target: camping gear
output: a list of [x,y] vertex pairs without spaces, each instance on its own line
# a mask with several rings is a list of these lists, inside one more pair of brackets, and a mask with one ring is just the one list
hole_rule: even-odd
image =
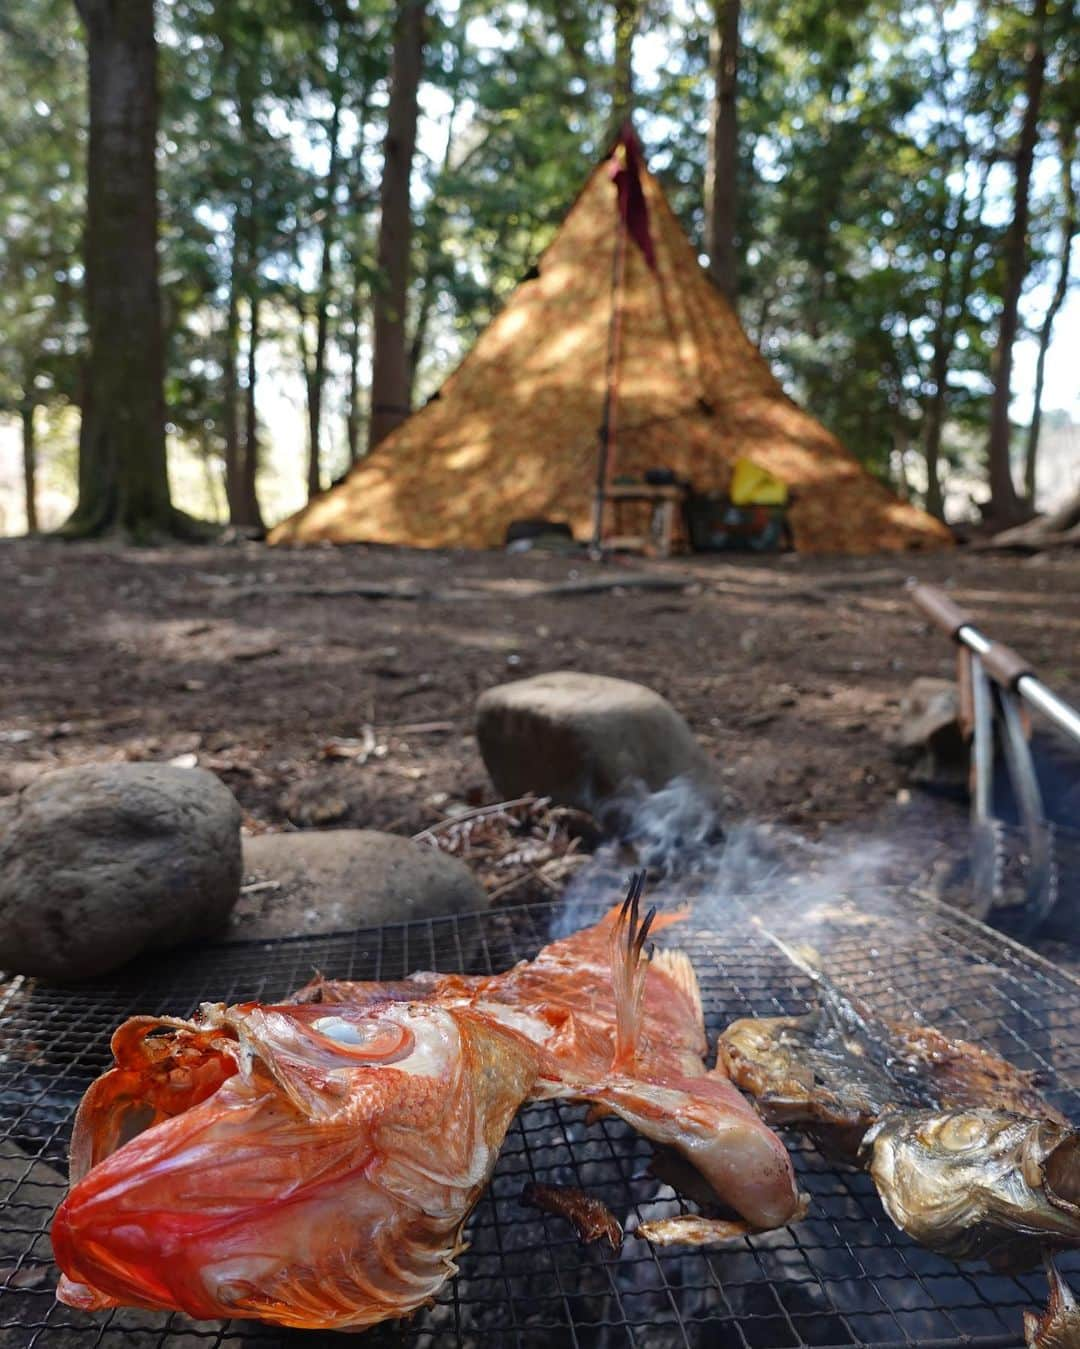
[[[610,547],[641,549],[651,548],[657,556],[666,557],[671,555],[675,542],[679,517],[687,496],[687,486],[674,482],[651,484],[647,482],[627,483],[616,480],[597,493],[595,509],[596,518],[600,518],[606,503],[610,505],[614,528],[599,540],[594,536],[593,547],[597,547],[601,542]],[[648,526],[648,537],[622,533],[622,505],[643,503],[651,508]]]
[[784,508],[780,506],[751,504],[742,506],[735,504],[727,493],[693,494],[686,502],[685,513],[691,548],[697,552],[711,552],[741,550],[760,552],[775,552],[790,546],[790,534]]
[[740,458],[733,465],[729,495],[732,502],[738,506],[762,505],[783,506],[787,504],[789,497],[787,485],[763,467],[746,458]]
[[270,542],[361,541],[424,547],[499,547],[511,519],[538,517],[563,518],[583,542],[596,535],[596,504],[615,477],[663,465],[704,492],[728,491],[734,462],[748,457],[795,493],[789,519],[796,549],[808,552],[854,553],[950,545],[952,536],[940,522],[898,498],[869,475],[835,437],[791,401],[744,333],[729,303],[709,279],[656,179],[643,166],[628,127],[619,138],[613,186],[610,158],[595,169],[538,264],[536,278],[522,283],[443,387],[440,395],[401,424],[334,489],[318,496],[272,531]]

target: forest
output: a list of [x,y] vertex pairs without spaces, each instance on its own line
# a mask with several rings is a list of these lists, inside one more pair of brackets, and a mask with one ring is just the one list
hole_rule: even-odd
[[0,0],[0,1349],[293,1349],[346,1332],[360,1349],[821,1349],[1078,1349],[1080,1300],[1080,0]]
[[[951,482],[967,486],[966,505],[1008,525],[1031,515],[1035,503],[1044,379],[1059,313],[1067,305],[1077,223],[1078,24],[1072,0],[683,0],[671,7],[639,0],[592,6],[573,0],[229,0],[8,0],[0,14],[0,418],[20,438],[24,509],[7,511],[6,533],[37,530],[42,486],[78,496],[67,534],[186,535],[193,515],[256,532],[328,485],[435,390],[534,263],[627,115],[702,260],[787,389],[886,483],[943,517]],[[1037,353],[1015,424],[1017,344]],[[120,115],[112,101],[125,86],[134,93]]]

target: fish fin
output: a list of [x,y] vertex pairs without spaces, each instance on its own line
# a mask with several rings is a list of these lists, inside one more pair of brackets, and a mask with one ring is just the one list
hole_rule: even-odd
[[332,981],[327,981],[321,971],[316,969],[311,978],[304,986],[293,993],[285,1001],[290,1004],[317,1004],[327,1001],[326,992],[331,986]]
[[[703,1008],[700,987],[695,971],[689,957],[683,950],[662,950],[655,952],[652,958],[652,965],[656,971],[665,975],[681,990],[686,994],[693,1007],[698,1028],[704,1030]],[[654,920],[653,930],[657,925]]]
[[640,918],[640,902],[645,882],[645,871],[638,871],[631,878],[626,897],[611,931],[610,943],[611,963],[616,1015],[616,1044],[612,1070],[625,1072],[633,1067],[639,1045],[642,1019],[642,1005],[650,954],[644,947],[656,915],[655,908]]
[[[692,912],[690,904],[684,904],[675,909],[663,912],[657,911],[651,927],[651,932],[655,934],[674,924],[685,921]],[[612,906],[592,929],[583,929],[588,932],[609,929],[618,924],[626,906],[626,899]],[[641,884],[643,888],[646,873],[642,871],[633,874],[641,877]],[[582,935],[578,932],[575,936]]]
[[1056,1266],[1052,1255],[1047,1253],[1045,1257],[1046,1272],[1049,1288],[1049,1307],[1052,1312],[1058,1313],[1067,1311],[1074,1312],[1078,1309],[1078,1304],[1069,1286],[1065,1281]]

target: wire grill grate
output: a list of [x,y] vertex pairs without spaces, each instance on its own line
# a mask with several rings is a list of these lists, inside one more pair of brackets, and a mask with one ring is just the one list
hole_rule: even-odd
[[[954,1264],[915,1247],[885,1217],[868,1177],[829,1163],[800,1135],[788,1135],[801,1185],[813,1199],[803,1223],[717,1251],[658,1252],[629,1235],[619,1254],[580,1245],[567,1225],[520,1205],[526,1181],[573,1184],[601,1197],[626,1224],[679,1212],[682,1202],[648,1173],[650,1147],[615,1119],[586,1126],[581,1108],[545,1103],[523,1110],[507,1137],[492,1184],[468,1223],[470,1247],[437,1303],[407,1324],[374,1331],[367,1343],[441,1349],[448,1345],[670,1349],[731,1344],[736,1349],[784,1349],[788,1346],[1014,1345],[1020,1342],[1021,1310],[1044,1300],[1042,1274],[1005,1277]],[[338,978],[390,979],[417,969],[496,971],[533,954],[545,942],[558,909],[543,904],[333,936],[214,948],[67,990],[16,980],[0,989],[0,1349],[88,1349],[122,1343],[163,1349],[295,1345],[299,1336],[250,1322],[200,1323],[125,1308],[91,1318],[55,1303],[47,1229],[62,1193],[73,1113],[88,1083],[109,1065],[109,1033],[130,1013],[188,1015],[201,1000],[274,1000],[303,983],[314,969]],[[829,975],[882,1012],[916,1017],[999,1050],[1019,1066],[1043,1070],[1050,1099],[1076,1119],[1080,1084],[1080,982],[954,910],[908,900],[900,923],[894,901],[880,895],[809,912],[769,908],[769,926],[792,942],[809,941]],[[810,984],[737,908],[727,907],[722,922],[696,916],[669,938],[689,951],[699,975],[710,1037],[736,1016],[799,1013],[813,1001]]]

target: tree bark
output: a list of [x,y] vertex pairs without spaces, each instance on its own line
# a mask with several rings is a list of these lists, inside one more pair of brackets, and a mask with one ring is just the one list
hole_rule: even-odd
[[339,140],[343,96],[340,85],[335,91],[329,134],[329,162],[324,188],[323,218],[321,233],[321,257],[316,308],[316,333],[313,363],[308,388],[309,437],[308,496],[309,500],[321,491],[321,469],[320,442],[323,398],[329,326],[329,312],[333,275],[333,250],[339,156]]
[[1030,187],[1046,64],[1045,33],[1048,0],[1035,0],[1031,35],[1026,52],[1025,103],[1016,162],[1012,220],[1004,244],[1005,272],[1003,303],[993,364],[994,384],[991,403],[988,453],[992,516],[1001,524],[1017,521],[1024,513],[1011,473],[1010,454],[1011,427],[1009,418],[1013,348],[1018,326],[1019,300],[1029,264],[1027,243]]
[[32,402],[25,402],[21,409],[24,489],[24,493],[27,535],[37,533],[38,523],[36,504],[36,449],[34,419],[35,407]]
[[360,410],[359,366],[361,321],[364,272],[358,255],[353,261],[353,272],[350,299],[348,348],[348,383],[345,422],[347,448],[350,466],[359,459]]
[[259,323],[260,299],[254,277],[249,296],[249,325],[245,398],[245,428],[240,491],[244,525],[261,532],[264,528],[257,496],[256,485],[258,462],[258,434],[256,400],[257,366],[257,353],[260,336]]
[[738,72],[740,0],[715,0],[713,25],[710,35],[710,63],[713,79],[708,138],[705,190],[706,226],[706,248],[709,258],[709,274],[733,306],[737,298],[738,278],[736,239],[737,192],[737,76]]
[[612,138],[631,116],[634,104],[633,45],[641,19],[641,0],[615,0],[614,9],[615,35],[615,54],[612,90]]
[[225,446],[225,476],[229,521],[233,525],[242,524],[244,512],[241,502],[241,488],[242,475],[238,415],[238,383],[237,356],[239,337],[238,269],[236,228],[234,224],[222,366],[223,431]]
[[1035,508],[1037,456],[1041,422],[1041,403],[1045,374],[1045,363],[1054,323],[1068,291],[1072,241],[1078,225],[1077,192],[1072,173],[1076,156],[1077,127],[1072,125],[1063,129],[1061,137],[1062,190],[1065,208],[1061,224],[1062,238],[1058,280],[1040,330],[1032,413],[1026,448],[1024,480],[1026,499],[1031,507]]
[[409,414],[406,309],[410,266],[411,222],[410,183],[415,144],[418,107],[417,99],[423,58],[425,27],[425,0],[399,0],[392,64],[381,195],[381,214],[377,254],[379,282],[374,304],[371,412],[369,423],[369,449],[375,446]]
[[[259,532],[264,528],[257,497],[258,437],[256,404],[257,354],[260,337],[259,322],[260,297],[259,290],[259,168],[257,160],[253,158],[250,169],[249,184],[242,207],[238,209],[237,239],[238,273],[237,289],[246,297],[248,316],[248,337],[244,394],[244,436],[238,455],[237,510],[236,525]],[[238,76],[237,110],[245,144],[254,153],[258,132],[254,94],[250,86],[249,72],[243,69]]]
[[157,177],[155,157],[158,108],[153,0],[75,0],[88,37],[89,123],[84,261],[89,353],[80,443],[79,501],[65,531],[76,536],[116,531],[140,542],[176,532],[181,520],[170,501],[164,428],[163,353],[157,258]]

